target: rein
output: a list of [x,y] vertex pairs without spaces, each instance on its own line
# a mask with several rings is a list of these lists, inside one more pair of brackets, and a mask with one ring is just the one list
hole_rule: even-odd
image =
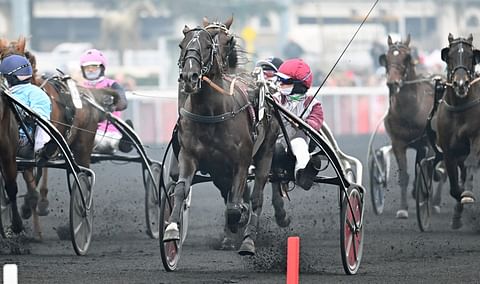
[[[224,95],[229,96],[233,96],[233,88],[230,88],[230,93],[226,91],[215,83],[209,78],[207,76],[203,75],[202,78],[202,80],[206,82],[214,89],[218,92]],[[235,82],[232,82],[232,86],[234,83]]]

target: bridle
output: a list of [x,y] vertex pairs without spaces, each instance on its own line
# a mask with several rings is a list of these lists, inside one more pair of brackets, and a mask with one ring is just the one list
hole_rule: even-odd
[[[468,94],[470,87],[480,81],[480,77],[474,78],[473,73],[474,73],[473,68],[470,68],[464,63],[468,61],[468,57],[464,55],[464,51],[463,44],[467,45],[472,51],[472,67],[474,59],[473,47],[470,41],[460,38],[450,42],[449,49],[455,45],[459,45],[457,53],[459,57],[459,64],[454,67],[451,70],[447,69],[447,81],[445,85],[451,88],[454,92],[457,97],[465,98]],[[445,105],[446,109],[451,112],[460,112],[465,111],[479,104],[480,102],[480,98],[479,98],[455,105],[448,103],[444,98],[441,102]],[[454,77],[455,73],[460,70],[464,70],[468,78],[468,82],[464,88],[464,95],[460,95],[458,92],[458,83],[454,81]]]
[[[189,59],[198,63],[201,67],[201,69],[197,86],[200,90],[203,79],[209,74],[216,62],[221,71],[226,71],[228,67],[229,57],[234,48],[228,44],[229,49],[223,59],[219,49],[219,36],[220,32],[224,32],[228,36],[231,34],[224,24],[220,23],[212,23],[205,27],[197,27],[186,32],[186,33],[193,32],[193,36],[185,46],[183,55],[178,62],[179,72],[181,73],[186,63]],[[208,36],[208,42],[211,48],[208,59],[204,58],[201,51],[203,47],[200,39],[201,33],[206,33]],[[213,35],[208,31],[214,29],[221,30]]]
[[[400,64],[392,62],[388,62],[387,65],[389,68],[388,67],[386,71],[388,75],[389,69],[394,68],[398,70],[403,70],[402,76],[400,81],[398,83],[400,89],[402,86],[417,83],[423,81],[423,79],[407,80],[408,75],[409,73],[408,71],[410,67],[411,61],[407,64]],[[398,56],[399,55],[403,52],[408,54],[409,47],[401,42],[397,42],[390,46],[390,50],[394,50],[392,52],[394,56]]]
[[[450,70],[447,70],[447,81],[446,85],[454,89],[455,89],[455,81],[453,81],[455,73],[460,70],[464,70],[466,72],[468,79],[468,83],[466,87],[465,93],[468,93],[470,86],[474,83],[478,82],[478,80],[472,80],[473,76],[473,69],[466,66],[465,62],[468,58],[464,56],[464,51],[463,44],[467,45],[471,49],[473,50],[472,44],[468,41],[463,39],[457,39],[449,43],[450,44],[449,48],[455,45],[459,45],[457,53],[458,53],[460,63]],[[473,56],[473,51],[472,51],[472,58]]]
[[[182,57],[178,60],[178,65],[181,71],[185,65],[186,61],[190,59],[197,62],[201,67],[201,72],[200,76],[202,76],[209,73],[214,63],[214,59],[218,51],[218,34],[213,39],[212,36],[205,28],[198,27],[188,31],[187,33],[193,32],[194,33],[192,37],[185,47],[185,51]],[[205,32],[208,36],[208,39],[211,44],[211,48],[208,60],[205,64],[202,52],[202,44],[200,40],[200,34]]]

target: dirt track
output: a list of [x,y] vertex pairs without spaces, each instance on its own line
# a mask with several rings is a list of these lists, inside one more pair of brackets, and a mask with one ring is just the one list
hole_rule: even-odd
[[[480,246],[478,229],[480,206],[473,206],[464,211],[465,227],[455,232],[449,228],[453,203],[446,190],[443,195],[444,206],[440,215],[434,216],[431,232],[421,233],[417,227],[413,200],[410,201],[410,219],[397,221],[394,216],[399,195],[394,180],[387,196],[386,212],[379,217],[372,213],[369,195],[366,200],[366,214],[364,255],[358,275],[349,277],[344,274],[341,261],[339,242],[339,210],[337,204],[338,189],[331,186],[316,187],[307,192],[297,188],[291,195],[292,201],[286,204],[293,221],[288,229],[279,229],[272,218],[272,209],[270,205],[270,186],[267,191],[257,255],[253,257],[242,257],[233,252],[216,250],[223,228],[223,203],[217,190],[209,184],[194,186],[189,232],[177,272],[166,273],[161,262],[158,240],[152,240],[145,234],[144,205],[144,196],[140,165],[136,164],[119,165],[106,162],[92,166],[96,173],[94,234],[92,244],[87,255],[83,257],[76,256],[70,241],[59,241],[54,228],[68,221],[68,193],[63,170],[54,170],[50,184],[50,202],[52,211],[49,216],[41,218],[45,240],[41,243],[29,243],[30,255],[10,255],[4,246],[0,246],[0,263],[17,263],[19,272],[19,283],[285,283],[285,246],[288,235],[298,235],[301,239],[301,283],[412,283],[478,282],[480,278],[478,266],[480,255]],[[368,137],[338,139],[341,149],[365,161]],[[150,150],[152,158],[160,160],[161,148],[155,147]],[[21,191],[24,191],[23,181],[20,181]]]

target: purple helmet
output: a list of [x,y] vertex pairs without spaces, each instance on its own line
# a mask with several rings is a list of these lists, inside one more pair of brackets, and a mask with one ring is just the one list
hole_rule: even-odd
[[86,51],[85,51],[80,58],[80,64],[82,67],[92,65],[101,65],[105,68],[107,64],[107,62],[106,58],[102,52],[96,49],[90,49]]
[[4,74],[5,75],[12,75],[28,77],[32,76],[33,71],[30,62],[23,56],[14,54],[4,58],[1,62],[0,67],[0,73]]

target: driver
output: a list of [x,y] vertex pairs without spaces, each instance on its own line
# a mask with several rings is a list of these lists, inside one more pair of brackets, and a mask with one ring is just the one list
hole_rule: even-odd
[[[50,98],[44,91],[35,85],[31,84],[33,71],[30,63],[24,56],[18,55],[11,55],[6,57],[1,61],[0,68],[0,72],[6,79],[13,96],[30,108],[44,119],[49,121],[52,107]],[[36,160],[44,159],[48,160],[53,151],[48,147],[44,147],[51,138],[43,128],[39,127],[35,127],[27,122],[26,128],[29,136],[34,136],[34,145],[31,145],[27,136],[23,129],[19,129],[19,142],[18,155],[25,158],[31,158],[35,152]]]
[[[120,112],[127,108],[127,100],[124,88],[116,81],[105,76],[105,72],[107,64],[106,58],[102,52],[96,49],[88,49],[80,58],[80,64],[83,78],[84,78],[83,86],[89,88],[111,88],[118,93],[118,98],[114,110],[113,115],[120,118]],[[99,124],[95,138],[95,146],[94,151],[102,153],[110,154],[114,152],[118,149],[121,151],[126,153],[132,151],[132,145],[127,137],[123,137],[119,130],[112,124],[107,121],[104,121]],[[126,123],[132,126],[132,122],[126,119]]]
[[[303,115],[302,119],[315,130],[320,131],[324,120],[323,109],[321,103],[312,96],[306,94],[312,84],[313,76],[310,66],[301,59],[295,58],[284,61],[280,66],[276,75],[279,81],[279,92],[274,95],[276,99],[281,105],[294,114],[299,116],[307,109]],[[304,132],[284,120],[286,130],[290,140],[293,154],[296,158],[295,169],[295,178],[296,184],[308,191],[313,184],[313,179],[317,172],[318,167],[312,164],[318,165],[317,159],[310,164],[309,139]]]

